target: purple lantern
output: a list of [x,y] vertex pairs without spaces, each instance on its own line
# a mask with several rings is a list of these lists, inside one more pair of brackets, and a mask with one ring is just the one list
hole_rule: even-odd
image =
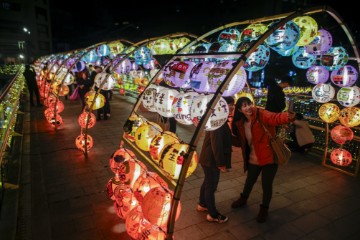
[[192,69],[195,65],[195,63],[190,61],[180,61],[172,66],[171,73],[172,78],[170,79],[172,83],[174,86],[187,89],[187,88],[191,88],[190,83],[190,74]]
[[172,79],[173,79],[174,76],[173,75],[172,68],[180,61],[170,61],[164,66],[162,74],[163,74],[164,80],[166,84],[172,87],[176,87],[175,86]]
[[327,31],[323,29],[318,30],[318,34],[313,41],[309,44],[305,46],[306,51],[311,54],[316,55],[322,55],[324,54],[331,48],[332,44],[332,38],[331,34]]
[[313,66],[309,68],[308,69],[306,73],[306,77],[308,81],[309,82],[313,84],[326,83],[329,77],[329,72],[325,67],[321,66]]
[[108,45],[107,44],[103,44],[97,47],[96,48],[96,52],[99,57],[106,56],[110,54],[110,49]]
[[201,62],[195,65],[192,69],[190,75],[190,84],[193,89],[198,92],[208,92],[210,87],[208,81],[208,76],[209,72],[215,65],[215,63],[205,61],[207,62]]
[[356,81],[358,77],[358,73],[356,69],[353,66],[349,65],[345,65],[345,66],[340,68],[336,70],[333,70],[331,74],[331,81],[336,85],[340,87],[348,87],[353,85]]

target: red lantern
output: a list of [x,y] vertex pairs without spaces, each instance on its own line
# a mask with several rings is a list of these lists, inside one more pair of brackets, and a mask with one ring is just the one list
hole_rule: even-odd
[[[83,151],[84,153],[85,151],[85,136],[84,134],[80,134],[76,139],[75,142],[76,146],[78,149]],[[88,133],[87,136],[86,140],[87,151],[89,151],[93,146],[93,139]]]
[[127,216],[131,210],[138,206],[138,202],[129,186],[128,186],[121,184],[114,189],[114,193],[115,201],[114,205],[117,215],[122,219],[126,219]]
[[[78,122],[81,127],[82,128],[86,128],[86,125],[88,121],[88,129],[93,127],[96,123],[96,116],[92,113],[88,114],[90,113],[84,111],[83,114],[82,112],[78,118]],[[89,114],[89,118],[88,116]]]
[[166,234],[162,229],[155,225],[147,225],[142,231],[141,235],[141,239],[144,240],[165,240],[166,238]]
[[[61,113],[64,109],[64,104],[59,100],[56,102],[56,101],[49,103],[49,108],[53,108],[54,109],[55,107],[55,111],[56,109],[57,113]],[[56,107],[55,106],[56,103]]]
[[55,127],[59,127],[63,124],[63,120],[61,116],[58,114],[57,113],[55,118],[54,115],[53,115],[47,119],[49,123]]
[[108,182],[106,187],[107,191],[107,194],[110,199],[115,201],[114,191],[116,187],[120,185],[120,182],[116,180],[114,179],[116,178],[111,178]]
[[144,171],[146,171],[146,169],[143,169],[139,163],[136,161],[131,159],[120,163],[119,166],[118,172],[119,174],[119,178],[120,182],[131,187],[132,187],[134,183],[140,175],[144,174]]
[[57,98],[53,95],[50,95],[49,97],[44,100],[44,102],[43,102],[45,106],[49,107],[50,104],[56,101]]
[[129,236],[134,239],[140,239],[142,231],[148,226],[151,225],[150,222],[145,219],[143,214],[142,212],[142,208],[139,206],[130,211],[130,212],[127,217],[125,222],[126,228],[126,230]]
[[143,201],[143,197],[152,189],[156,187],[163,187],[167,188],[168,184],[157,174],[153,172],[147,172],[139,177],[135,182],[133,188],[132,187],[135,196],[140,203]]
[[119,180],[119,176],[121,168],[121,163],[125,161],[132,160],[136,159],[136,158],[135,154],[131,151],[127,149],[123,148],[121,148],[116,151],[113,154],[109,161],[109,164],[111,169],[115,174],[115,178]]
[[352,157],[351,153],[344,149],[340,148],[336,149],[334,149],[331,153],[330,158],[333,164],[341,166],[348,166],[350,165],[352,161]]
[[345,144],[346,141],[350,141],[353,139],[354,135],[353,131],[348,127],[341,125],[336,125],[331,131],[331,137],[333,141],[339,144]]

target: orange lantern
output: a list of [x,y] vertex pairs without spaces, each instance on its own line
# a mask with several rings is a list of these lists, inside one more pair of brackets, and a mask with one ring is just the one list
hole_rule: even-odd
[[45,99],[43,103],[44,103],[45,106],[49,107],[49,105],[53,102],[55,102],[57,98],[53,95],[50,95],[49,97]]
[[[76,139],[75,142],[76,146],[78,149],[83,151],[84,153],[85,151],[85,136],[84,134],[80,134]],[[87,151],[89,151],[93,146],[93,139],[88,133],[87,136],[86,141]]]
[[54,116],[54,109],[50,108],[48,108],[44,111],[44,115],[48,122],[50,122],[50,121]]
[[331,123],[336,121],[337,120],[338,120],[340,112],[340,108],[335,104],[331,103],[325,103],[319,108],[318,112],[319,116],[324,122]]
[[60,84],[58,95],[61,96],[66,96],[69,92],[69,87],[67,85],[63,84],[61,86]]
[[121,166],[120,164],[125,161],[132,160],[136,159],[135,154],[131,151],[124,148],[121,148],[116,151],[113,154],[109,161],[110,168],[115,174],[115,178],[118,179],[119,179],[120,169],[121,171]]
[[[144,217],[151,223],[163,227],[167,225],[168,220],[171,208],[172,198],[172,193],[169,189],[165,189],[161,187],[157,187],[150,190],[144,197],[142,204],[141,204],[143,212]],[[181,210],[181,206],[179,201],[175,222],[179,218]]]
[[339,144],[343,144],[347,141],[351,141],[353,139],[354,135],[353,131],[349,128],[341,125],[336,125],[331,131],[331,137],[333,141]]
[[141,239],[146,240],[165,240],[166,238],[166,234],[162,229],[155,225],[147,225],[142,231],[141,235]]
[[116,187],[120,185],[120,182],[115,179],[116,178],[111,178],[108,182],[106,187],[107,191],[107,194],[110,199],[115,201],[115,199],[114,192]]
[[163,187],[167,188],[168,184],[157,174],[153,172],[147,172],[139,177],[135,182],[133,188],[132,187],[135,196],[140,203],[143,201],[143,197],[152,189],[156,187]]
[[140,175],[144,174],[144,171],[147,171],[136,161],[131,159],[120,163],[119,164],[118,171],[117,169],[119,176],[119,180],[121,183],[129,186],[132,187],[134,183]]
[[[61,113],[64,109],[64,105],[62,101],[58,100],[59,101],[56,101],[49,103],[49,108],[55,109],[57,113]],[[56,107],[55,105],[56,103]]]
[[126,219],[127,216],[131,210],[138,206],[138,202],[129,186],[128,186],[121,184],[114,189],[114,193],[115,201],[114,206],[117,214],[119,218],[124,219]]
[[360,124],[360,109],[356,107],[349,107],[342,109],[340,112],[339,120],[342,125],[349,127],[354,127]]
[[81,127],[82,128],[86,128],[86,127],[86,123],[88,126],[87,126],[88,128],[92,128],[96,123],[96,117],[93,113],[89,113],[84,111],[83,114],[82,112],[78,118],[78,122]]
[[158,133],[152,140],[150,144],[149,152],[150,152],[151,159],[158,163],[159,161],[159,155],[164,146],[168,144],[179,143],[181,143],[180,142],[176,134],[169,131],[163,131],[165,132]]
[[105,101],[106,101],[104,96],[103,95],[99,93],[95,99],[96,92],[92,91],[89,91],[89,92],[85,94],[85,102],[86,102],[89,109],[92,104],[94,100],[96,102],[93,105],[92,110],[96,110],[103,107],[105,105]]
[[143,229],[152,224],[147,220],[146,220],[143,214],[142,210],[143,209],[139,206],[133,209],[128,215],[125,221],[126,229],[127,232],[129,236],[133,239],[140,239],[142,231]]
[[336,149],[334,149],[331,153],[330,158],[333,164],[341,166],[348,166],[350,165],[352,161],[352,157],[351,153],[344,149],[340,148]]
[[144,123],[140,126],[137,129],[135,133],[135,142],[138,147],[142,150],[145,151],[149,151],[151,142],[154,137],[160,132],[162,132],[162,128],[159,125],[152,122],[150,123]]
[[58,114],[57,113],[55,118],[54,115],[53,115],[47,119],[49,123],[55,127],[59,127],[63,124],[63,120],[62,117]]

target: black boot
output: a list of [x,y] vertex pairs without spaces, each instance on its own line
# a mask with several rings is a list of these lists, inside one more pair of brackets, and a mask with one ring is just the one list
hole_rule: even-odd
[[240,208],[246,205],[248,197],[244,196],[241,192],[241,194],[240,198],[233,202],[231,206],[233,208]]
[[257,222],[259,223],[263,223],[267,220],[268,214],[268,207],[266,207],[261,204],[260,207],[259,213],[256,219]]

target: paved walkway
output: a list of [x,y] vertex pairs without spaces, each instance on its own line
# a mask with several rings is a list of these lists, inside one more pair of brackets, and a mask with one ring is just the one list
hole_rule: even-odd
[[[106,185],[113,174],[109,168],[109,156],[118,148],[123,131],[122,127],[132,109],[135,99],[114,94],[111,104],[111,119],[100,121],[88,132],[94,138],[94,145],[86,158],[75,146],[75,137],[80,134],[80,128],[77,122],[77,118],[80,112],[80,103],[63,100],[66,109],[61,114],[65,123],[56,131],[45,121],[42,108],[31,108],[30,114],[25,114],[25,121],[20,182],[19,203],[14,211],[7,211],[8,216],[3,216],[7,207],[3,208],[0,232],[1,240],[14,240],[15,230],[5,224],[7,219],[17,219],[10,214],[18,214],[18,235],[16,239],[53,240],[130,240],[125,230],[124,223],[115,213],[111,200],[107,198]],[[275,180],[273,198],[270,209],[270,216],[266,223],[260,224],[255,221],[261,197],[261,186],[258,181],[249,199],[247,208],[232,211],[230,205],[239,195],[245,180],[238,149],[234,147],[233,168],[228,172],[222,174],[216,197],[218,209],[230,218],[227,224],[208,223],[205,218],[206,214],[195,211],[203,176],[200,166],[186,181],[181,199],[182,210],[179,220],[175,223],[175,240],[194,240],[289,239],[314,239],[319,240],[360,239],[360,179],[332,170],[321,165],[321,157],[313,155],[300,155],[295,153],[287,166],[281,167]],[[178,125],[178,133],[182,136],[191,136],[193,129]]]

